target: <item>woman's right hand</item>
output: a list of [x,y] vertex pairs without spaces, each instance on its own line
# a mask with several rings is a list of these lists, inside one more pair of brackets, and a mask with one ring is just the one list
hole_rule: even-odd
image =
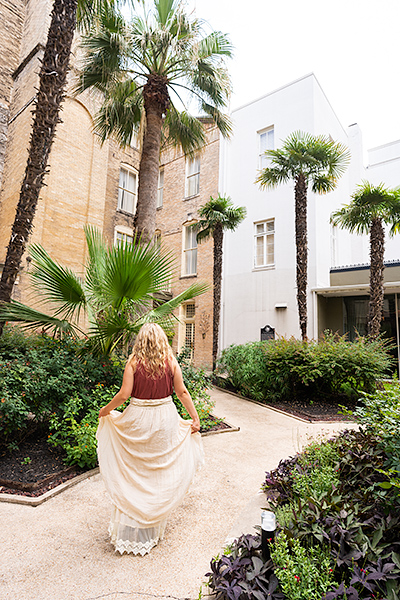
[[200,428],[200,421],[197,417],[197,419],[193,419],[191,426],[192,433],[196,433],[199,432]]

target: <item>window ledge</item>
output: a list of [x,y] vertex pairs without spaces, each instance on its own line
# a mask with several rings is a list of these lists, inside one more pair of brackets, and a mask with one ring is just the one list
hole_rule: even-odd
[[196,198],[200,196],[200,193],[197,193],[197,194],[190,196],[186,196],[183,198],[183,202],[184,201],[190,200]]
[[252,272],[265,271],[270,270],[274,270],[275,268],[275,264],[271,265],[266,265],[258,267],[253,267]]
[[157,206],[156,209],[158,211],[162,209],[163,207],[163,205],[159,206]]
[[134,213],[133,213],[126,211],[122,209],[117,208],[117,210],[116,212],[127,216],[132,217],[136,214]]
[[196,278],[197,276],[197,272],[196,274],[188,275],[184,275],[180,276],[179,280],[183,279],[185,279]]

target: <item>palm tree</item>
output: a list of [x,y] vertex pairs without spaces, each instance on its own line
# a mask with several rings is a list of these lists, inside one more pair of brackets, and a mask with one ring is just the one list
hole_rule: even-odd
[[308,186],[315,193],[326,193],[335,189],[339,179],[347,167],[350,159],[350,154],[347,148],[328,137],[316,136],[298,131],[293,133],[284,141],[281,149],[273,150],[266,150],[265,155],[271,160],[271,165],[260,172],[256,181],[262,189],[269,188],[294,180],[295,186],[295,224],[297,297],[300,329],[303,340],[307,339],[307,197]]
[[367,328],[368,337],[375,340],[380,332],[382,318],[384,294],[383,281],[385,238],[384,225],[390,225],[390,236],[400,230],[400,188],[392,189],[385,188],[382,183],[375,186],[365,180],[353,194],[351,202],[347,205],[336,211],[331,216],[331,223],[358,234],[370,234],[370,295]]
[[80,325],[85,317],[89,323],[88,342],[92,351],[105,355],[112,353],[115,348],[125,348],[144,322],[153,321],[170,328],[174,310],[183,302],[205,292],[208,286],[204,284],[195,284],[171,300],[160,304],[159,296],[170,280],[173,266],[171,255],[160,252],[160,248],[151,243],[138,243],[107,247],[101,234],[92,227],[86,227],[85,232],[88,249],[88,258],[84,280],[70,270],[53,261],[43,247],[37,244],[30,246],[33,269],[30,276],[39,300],[50,306],[52,315],[45,313],[15,301],[5,304],[0,308],[0,318],[9,321],[22,323],[25,328],[32,329],[40,328],[60,336],[70,335],[76,337],[85,333]]
[[163,142],[179,146],[187,156],[192,156],[205,144],[205,130],[203,119],[191,116],[187,109],[177,110],[185,105],[184,96],[197,102],[200,112],[215,124],[225,137],[231,134],[230,119],[220,111],[226,106],[230,92],[230,82],[224,60],[231,55],[231,47],[225,35],[215,31],[203,36],[201,21],[186,14],[183,0],[154,0],[150,8],[143,0],[141,13],[134,14],[130,22],[125,22],[118,10],[104,9],[96,27],[84,41],[86,52],[77,92],[90,88],[98,89],[103,95],[104,103],[96,118],[96,129],[103,143],[111,134],[123,145],[129,143],[135,130],[139,129],[143,132],[139,179],[138,199],[135,226],[138,233],[148,239],[154,236],[160,151]]
[[[39,75],[39,88],[36,101],[26,169],[12,230],[0,283],[0,302],[10,302],[13,288],[32,228],[40,191],[43,185],[44,176],[47,170],[48,160],[55,134],[56,127],[60,120],[59,116],[60,108],[65,96],[65,88],[73,38],[77,20],[85,28],[89,27],[102,2],[109,3],[113,0],[54,0],[49,30]],[[5,322],[0,322],[0,336],[2,333]]]
[[218,340],[220,316],[221,289],[222,275],[223,243],[224,232],[228,230],[234,231],[246,216],[247,212],[245,207],[234,207],[230,198],[218,195],[217,199],[210,196],[210,200],[198,210],[200,220],[192,226],[197,233],[197,241],[201,242],[213,237],[213,353],[213,370],[215,369],[218,347]]

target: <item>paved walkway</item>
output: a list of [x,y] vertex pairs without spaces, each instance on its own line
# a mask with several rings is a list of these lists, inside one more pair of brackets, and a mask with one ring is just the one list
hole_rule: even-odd
[[115,554],[108,541],[107,530],[110,504],[100,475],[96,475],[67,490],[37,507],[0,502],[0,600],[122,600],[145,600],[149,598],[197,598],[212,556],[220,552],[226,540],[243,532],[251,533],[251,526],[259,523],[260,508],[264,503],[264,497],[258,494],[266,470],[274,468],[281,459],[294,454],[312,437],[345,428],[343,423],[309,424],[215,389],[211,395],[216,401],[215,414],[240,427],[240,431],[203,437],[207,463],[198,474],[182,505],[171,515],[164,540],[145,557]]

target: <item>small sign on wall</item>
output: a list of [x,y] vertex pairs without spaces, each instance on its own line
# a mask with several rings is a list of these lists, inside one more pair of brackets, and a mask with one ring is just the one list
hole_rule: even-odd
[[270,340],[276,339],[275,338],[275,329],[270,326],[271,325],[266,325],[265,327],[261,328],[261,341]]

